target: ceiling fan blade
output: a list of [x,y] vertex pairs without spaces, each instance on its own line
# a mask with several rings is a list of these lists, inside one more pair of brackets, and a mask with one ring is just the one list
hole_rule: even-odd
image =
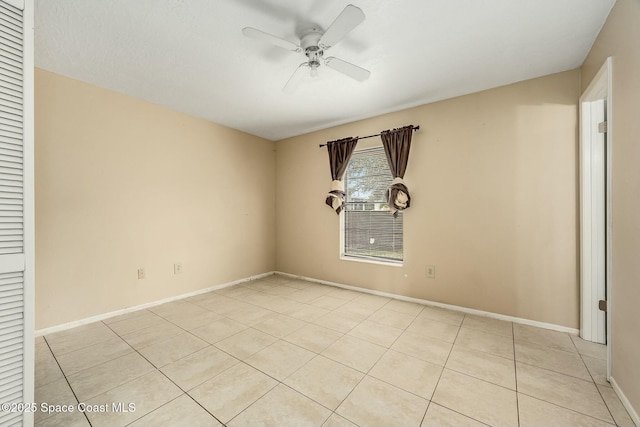
[[301,47],[292,42],[254,28],[250,27],[245,27],[242,31],[245,36],[248,37],[264,41],[287,50],[298,52],[302,51]]
[[309,62],[305,62],[300,64],[289,79],[285,85],[282,90],[285,93],[290,94],[295,92],[299,84],[302,80],[306,73],[309,66]]
[[370,71],[335,57],[329,57],[325,59],[325,64],[329,67],[354,79],[361,82],[367,80],[371,74]]
[[319,41],[318,45],[323,49],[327,49],[334,45],[357,26],[365,20],[365,14],[361,9],[353,5],[349,4],[343,10],[325,32]]

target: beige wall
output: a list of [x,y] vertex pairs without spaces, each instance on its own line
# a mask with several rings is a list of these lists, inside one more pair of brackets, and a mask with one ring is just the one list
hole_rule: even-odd
[[[576,328],[579,324],[579,290],[577,277],[576,210],[577,101],[579,94],[579,72],[575,70],[411,109],[276,142],[276,198],[278,206],[276,220],[276,270],[304,276]],[[421,129],[414,136],[406,179],[412,195],[412,207],[404,213],[405,262],[402,268],[339,260],[339,219],[323,202],[331,180],[326,149],[318,149],[318,143],[349,136],[365,135],[408,124],[420,125]],[[436,279],[425,279],[425,265],[435,265]],[[358,148],[381,142],[377,139],[360,140]]]
[[[277,268],[281,271],[571,327],[578,327],[578,290],[576,274],[576,104],[579,90],[577,70],[407,110],[278,142],[274,157],[274,143],[38,69],[36,75],[36,220],[37,328],[47,327],[219,284]],[[330,181],[326,151],[316,144],[349,135],[362,135],[410,123],[423,126],[415,135],[407,178],[414,199],[412,208],[405,213],[405,263],[400,268],[338,260],[339,223],[336,215],[322,203]],[[436,265],[436,279],[425,279],[425,265]],[[173,276],[173,262],[183,262],[184,274]],[[144,266],[148,278],[138,281],[135,270]],[[361,140],[359,148],[378,143],[377,139]],[[274,193],[279,204],[275,218]],[[216,186],[218,176],[226,177]]]
[[613,81],[611,133],[612,139],[612,228],[612,295],[611,300],[612,334],[611,338],[612,354],[612,375],[637,412],[640,412],[640,312],[638,308],[640,304],[640,150],[640,0],[618,0],[615,5],[582,67],[582,89],[586,88],[608,56],[613,58]]
[[[42,70],[37,69],[35,85],[36,103],[35,141],[36,157],[36,329],[43,328],[212,286],[274,270],[274,172],[275,162],[274,143],[218,125]],[[173,262],[182,262],[184,271],[181,275],[173,275]],[[137,280],[137,270],[140,266],[146,268],[146,280]]]

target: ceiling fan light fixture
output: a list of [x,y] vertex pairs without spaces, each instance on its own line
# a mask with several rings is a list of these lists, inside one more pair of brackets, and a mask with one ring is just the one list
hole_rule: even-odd
[[286,94],[292,92],[300,79],[302,68],[308,67],[312,78],[318,77],[318,67],[323,64],[349,77],[361,82],[367,79],[370,74],[368,70],[345,61],[334,57],[324,58],[324,52],[341,40],[364,20],[365,16],[361,9],[349,3],[343,10],[325,32],[318,28],[312,28],[300,35],[300,45],[251,27],[245,27],[242,32],[245,36],[265,41],[282,48],[293,51],[303,53],[308,58],[305,63],[300,64],[283,89]]

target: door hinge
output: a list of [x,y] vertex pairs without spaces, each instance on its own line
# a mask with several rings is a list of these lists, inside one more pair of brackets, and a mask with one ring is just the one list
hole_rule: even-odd
[[600,300],[598,306],[601,311],[607,312],[607,301],[605,300]]
[[608,126],[607,121],[604,121],[598,124],[598,132],[601,133],[607,133],[608,129]]

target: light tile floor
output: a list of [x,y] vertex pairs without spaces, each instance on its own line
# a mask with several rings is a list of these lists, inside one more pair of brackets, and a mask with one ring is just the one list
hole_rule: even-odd
[[[605,348],[568,334],[301,281],[276,275],[38,338],[36,342],[36,402],[52,405],[73,404],[75,412],[36,412],[37,426],[349,426],[610,426],[634,426],[630,418],[606,379]],[[78,402],[83,402],[90,411],[78,412]]]

